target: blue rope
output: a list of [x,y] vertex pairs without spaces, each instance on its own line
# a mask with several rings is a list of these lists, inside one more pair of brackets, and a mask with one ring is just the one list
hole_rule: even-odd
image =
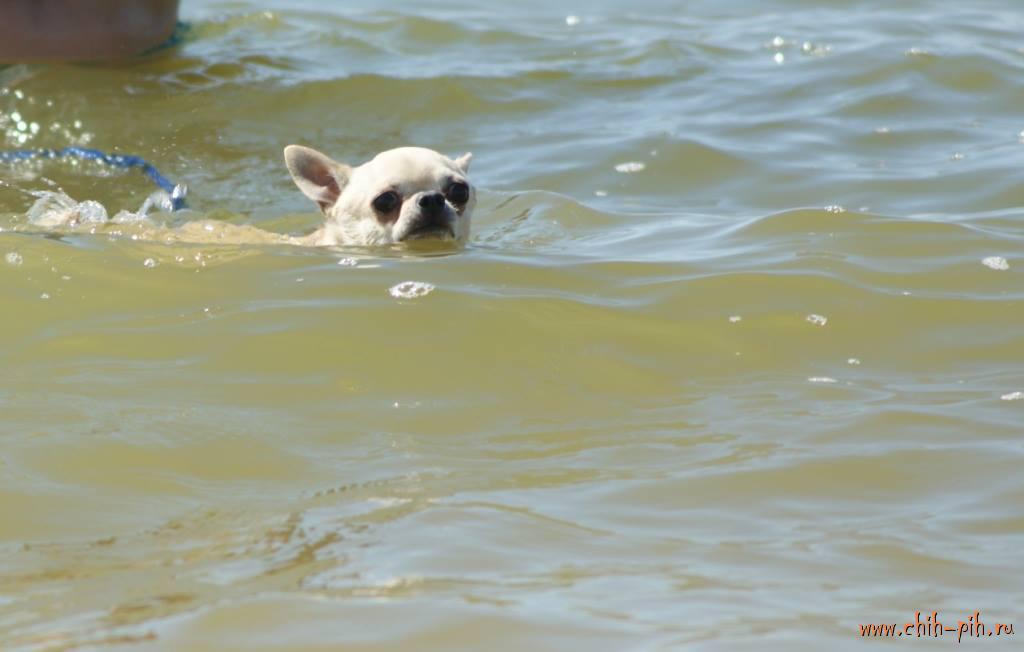
[[52,149],[41,149],[0,151],[0,162],[8,163],[39,158],[45,158],[52,159],[56,158],[73,157],[85,160],[95,160],[112,167],[124,169],[139,168],[161,189],[168,194],[172,210],[177,211],[185,207],[185,198],[187,191],[186,186],[174,184],[160,173],[156,168],[141,157],[130,155],[111,155],[95,149],[78,147],[74,146],[56,150]]

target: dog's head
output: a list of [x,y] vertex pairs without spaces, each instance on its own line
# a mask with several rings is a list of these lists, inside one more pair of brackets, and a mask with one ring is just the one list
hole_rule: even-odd
[[412,147],[398,148],[381,153],[369,162],[357,167],[346,166],[313,149],[291,144],[284,151],[285,161],[292,178],[303,193],[319,205],[327,218],[317,243],[329,245],[385,245],[423,238],[440,238],[464,243],[469,235],[471,213],[476,201],[476,192],[467,175],[472,155],[466,154],[454,160],[432,150]]

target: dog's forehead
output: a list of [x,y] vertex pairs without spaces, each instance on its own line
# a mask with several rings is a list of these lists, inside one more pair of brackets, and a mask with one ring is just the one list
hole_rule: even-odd
[[462,175],[451,159],[435,151],[423,148],[407,147],[382,152],[369,162],[358,168],[358,172],[373,184],[381,186],[432,186],[454,175]]

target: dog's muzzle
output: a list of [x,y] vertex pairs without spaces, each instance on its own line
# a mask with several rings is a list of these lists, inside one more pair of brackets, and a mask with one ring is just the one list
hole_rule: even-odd
[[448,210],[446,200],[443,194],[437,192],[422,194],[417,201],[419,209],[419,216],[406,234],[405,239],[436,237],[454,237],[454,232]]

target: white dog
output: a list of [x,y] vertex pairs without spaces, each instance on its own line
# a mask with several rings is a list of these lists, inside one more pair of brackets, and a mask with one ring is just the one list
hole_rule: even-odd
[[383,152],[369,162],[354,168],[337,162],[314,149],[291,144],[284,151],[286,165],[299,189],[317,204],[326,217],[325,224],[305,239],[306,244],[317,246],[345,245],[378,246],[425,238],[439,238],[464,243],[469,235],[471,214],[476,201],[476,192],[467,175],[472,156],[468,153],[454,160],[426,148],[404,147]]
[[326,218],[322,226],[308,236],[298,237],[266,231],[252,225],[238,225],[216,220],[196,220],[171,228],[145,220],[149,200],[138,213],[123,211],[109,220],[103,206],[93,201],[77,202],[62,192],[42,191],[34,193],[38,198],[28,213],[30,224],[47,228],[84,228],[93,230],[109,223],[120,229],[134,228],[132,238],[173,242],[237,244],[287,244],[301,246],[333,246],[337,245],[378,246],[430,238],[465,243],[469,236],[471,214],[476,202],[476,191],[467,175],[472,156],[468,153],[454,160],[430,149],[407,147],[385,151],[369,162],[354,168],[334,161],[317,150],[291,144],[284,151],[286,165],[299,189],[319,206]]

